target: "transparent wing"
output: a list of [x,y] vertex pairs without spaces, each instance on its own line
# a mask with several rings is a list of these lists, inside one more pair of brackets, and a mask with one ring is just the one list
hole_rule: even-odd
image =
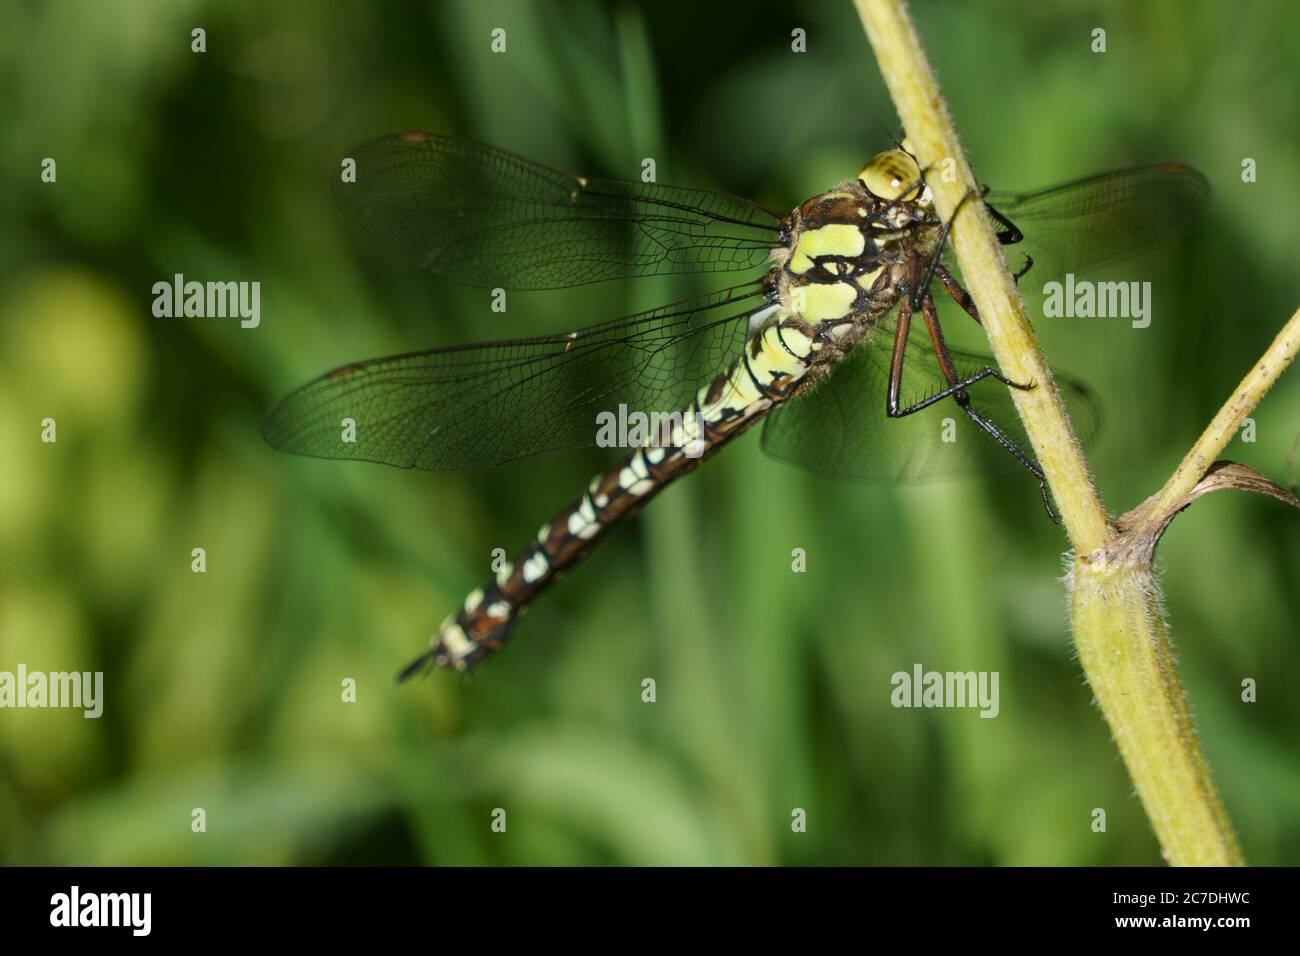
[[[375,461],[407,468],[450,470],[492,466],[550,450],[597,444],[597,413],[609,411],[673,412],[689,404],[697,388],[723,369],[744,343],[749,313],[766,305],[766,293],[755,283],[562,334],[429,350],[342,366],[300,387],[272,408],[263,422],[263,436],[276,448],[313,457]],[[355,422],[354,440],[348,442],[346,420]]]
[[463,139],[416,132],[391,135],[358,147],[350,155],[356,162],[356,182],[334,179],[334,194],[345,215],[367,237],[404,255],[437,274],[468,285],[517,289],[550,289],[634,276],[735,271],[763,265],[778,240],[779,216],[749,201],[721,193],[638,182],[580,177],[553,170],[508,152]]
[[[766,420],[762,440],[764,450],[773,456],[827,476],[887,482],[919,481],[969,471],[992,462],[1015,466],[1014,460],[1002,450],[951,401],[941,401],[927,409],[896,420],[885,415],[894,321],[889,319],[809,393],[778,408]],[[913,328],[905,356],[902,401],[905,406],[923,400],[947,387],[931,346],[918,340],[918,330]],[[970,387],[972,406],[1028,454],[1032,453],[1007,387],[990,377]],[[1094,437],[1099,427],[1099,413],[1086,388],[1058,377],[1057,384],[1066,399],[1075,428],[1084,442]],[[953,350],[954,362],[963,378],[986,366],[997,367],[993,357]]]
[[1027,194],[991,192],[984,199],[1024,232],[1025,242],[1008,246],[1006,250],[1011,267],[1018,268],[1021,253],[1032,255],[1036,264],[1030,279],[1054,278],[1069,270],[1080,275],[1141,254],[1175,238],[1202,217],[1208,203],[1209,183],[1201,173],[1183,164],[1163,163],[1108,172]]

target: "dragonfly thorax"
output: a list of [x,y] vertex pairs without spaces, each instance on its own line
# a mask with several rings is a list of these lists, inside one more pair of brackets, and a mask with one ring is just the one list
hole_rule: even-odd
[[[813,326],[872,323],[893,305],[918,259],[927,261],[937,247],[941,224],[928,201],[901,198],[887,199],[877,196],[861,177],[804,202],[792,212],[787,223],[788,253],[779,261],[778,294],[784,308]],[[906,194],[929,198],[926,187],[913,185]],[[897,169],[880,175],[897,175]]]

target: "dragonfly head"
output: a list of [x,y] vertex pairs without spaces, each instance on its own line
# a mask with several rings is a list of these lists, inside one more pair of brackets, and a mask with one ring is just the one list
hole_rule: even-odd
[[912,155],[904,149],[898,148],[878,153],[859,172],[857,178],[870,193],[886,202],[907,201],[926,202],[929,197],[929,191],[924,182],[918,164]]
[[[872,282],[886,261],[896,261],[909,250],[924,254],[937,240],[940,224],[919,167],[906,145],[877,154],[853,180],[804,202],[792,213],[787,226],[785,258],[777,260],[794,285],[835,284],[849,288],[845,280],[868,276]],[[796,308],[806,319],[809,311]]]

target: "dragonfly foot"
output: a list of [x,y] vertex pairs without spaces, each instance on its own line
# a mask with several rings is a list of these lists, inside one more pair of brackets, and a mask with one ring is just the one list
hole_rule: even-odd
[[1045,479],[1040,479],[1040,491],[1045,510],[1050,520],[1055,524],[1060,525],[1060,520],[1059,516],[1052,507],[1049,490],[1047,485]]

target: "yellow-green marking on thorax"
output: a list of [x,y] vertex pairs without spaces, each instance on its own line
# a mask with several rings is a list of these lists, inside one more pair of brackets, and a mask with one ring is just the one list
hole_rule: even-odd
[[855,285],[847,281],[830,283],[815,283],[795,286],[791,291],[791,306],[805,320],[812,323],[820,322],[825,320],[846,318],[851,311],[859,294]]
[[787,267],[793,274],[802,274],[812,270],[816,257],[829,256],[857,257],[863,254],[866,240],[859,226],[855,224],[834,223],[801,232]]

